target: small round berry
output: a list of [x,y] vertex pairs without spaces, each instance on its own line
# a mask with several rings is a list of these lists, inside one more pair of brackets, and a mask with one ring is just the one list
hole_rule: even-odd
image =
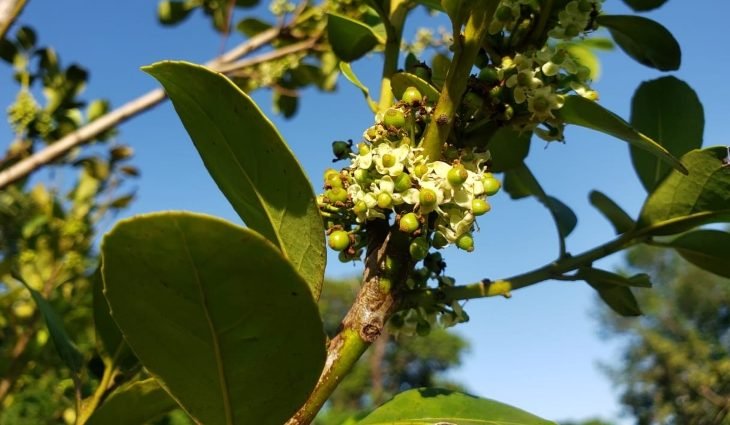
[[396,163],[396,158],[394,155],[386,153],[382,157],[382,162],[383,166],[389,168],[389,167],[393,167]]
[[490,211],[491,207],[489,203],[482,199],[474,199],[472,202],[472,213],[476,216],[480,216]]
[[366,213],[368,209],[366,203],[363,201],[359,201],[354,205],[353,209],[353,213],[354,212],[357,214],[362,214]]
[[487,196],[492,196],[496,194],[501,188],[501,184],[499,180],[494,177],[491,173],[485,173],[482,180],[483,186],[484,186],[484,190]]
[[370,154],[370,146],[366,143],[363,142],[358,144],[358,151],[359,155],[367,155],[369,152]]
[[443,261],[443,258],[441,254],[437,252],[430,252],[424,259],[424,267],[434,273],[439,274],[443,271],[446,265]]
[[406,119],[405,115],[401,110],[394,108],[389,108],[385,113],[383,117],[383,124],[390,127],[400,128],[404,127],[406,123]]
[[367,170],[361,169],[356,169],[353,174],[354,174],[354,178],[357,183],[363,186],[364,186],[368,185],[371,181],[372,179],[370,174]]
[[422,206],[428,208],[432,207],[436,205],[438,201],[437,194],[433,190],[426,188],[422,188],[419,192],[419,201]]
[[402,96],[402,101],[410,105],[418,105],[422,100],[422,95],[416,87],[410,86],[405,91]]
[[343,183],[339,173],[330,173],[325,183],[329,186],[333,188],[341,188],[343,187]]
[[441,249],[447,246],[448,246],[449,243],[445,236],[440,232],[436,232],[433,234],[432,243],[433,247],[437,249]]
[[500,22],[509,22],[513,20],[514,19],[511,8],[507,6],[502,6],[497,9],[497,10],[495,14],[495,18]]
[[447,179],[449,183],[453,186],[458,186],[462,185],[466,181],[468,177],[468,173],[466,169],[462,166],[455,166],[450,169],[447,174]]
[[330,234],[328,239],[328,243],[331,248],[336,251],[342,251],[346,249],[350,246],[350,238],[348,232],[341,230],[336,230]]
[[383,209],[389,209],[392,205],[392,197],[387,193],[380,193],[377,197],[377,206]]
[[411,188],[412,182],[410,175],[406,174],[407,173],[402,173],[395,179],[394,186],[396,192],[403,192]]
[[416,327],[416,332],[419,336],[424,337],[429,335],[431,331],[431,326],[429,322],[425,321],[419,321]]
[[411,212],[401,216],[399,223],[399,229],[404,232],[408,233],[412,233],[417,230],[420,226],[420,222],[416,214]]
[[425,237],[414,238],[409,247],[409,252],[413,260],[419,261],[425,258],[428,254],[429,246],[428,242]]
[[339,176],[339,172],[337,170],[330,168],[324,171],[323,178],[325,182],[325,183],[333,176]]
[[471,253],[474,249],[474,241],[472,235],[469,233],[464,233],[456,239],[455,243],[458,248],[464,250]]
[[482,68],[478,77],[480,80],[488,84],[493,84],[499,81],[499,77],[495,68],[490,66]]
[[428,166],[424,164],[418,164],[414,169],[414,174],[419,178],[423,177],[428,171]]
[[348,198],[348,194],[346,190],[340,187],[333,187],[332,189],[325,191],[325,195],[330,201],[334,203],[339,202],[346,202]]

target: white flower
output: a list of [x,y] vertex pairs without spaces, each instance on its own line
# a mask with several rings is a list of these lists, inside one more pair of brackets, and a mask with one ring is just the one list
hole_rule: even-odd
[[562,96],[557,95],[550,86],[541,88],[535,90],[528,103],[528,109],[532,114],[531,118],[535,121],[544,121],[551,118],[556,118],[551,111],[561,108],[564,102]]
[[383,175],[397,176],[403,173],[404,163],[408,156],[409,152],[409,146],[400,146],[396,148],[391,147],[389,143],[380,143],[375,149],[374,161],[377,172]]

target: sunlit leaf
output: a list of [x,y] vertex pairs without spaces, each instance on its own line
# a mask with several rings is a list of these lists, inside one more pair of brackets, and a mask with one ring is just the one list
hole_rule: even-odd
[[316,299],[321,290],[326,255],[323,224],[312,188],[301,166],[274,126],[250,98],[224,76],[197,65],[181,62],[165,61],[143,69],[161,82],[211,175],[223,193],[246,224],[278,246],[308,283]]
[[578,276],[582,279],[609,285],[614,285],[626,287],[652,288],[652,284],[649,275],[644,273],[637,274],[629,277],[624,276],[611,272],[590,267],[579,270]]
[[357,423],[357,425],[434,425],[439,424],[472,425],[555,425],[555,423],[538,417],[515,407],[492,400],[449,390],[434,388],[421,388],[407,391],[399,394]]
[[359,79],[352,69],[351,65],[346,62],[340,62],[339,64],[340,70],[347,80],[349,81],[358,88],[359,88],[365,97],[368,104],[373,111],[377,111],[377,105],[370,96],[369,90]]
[[391,84],[394,95],[400,100],[407,88],[412,86],[417,88],[422,95],[427,98],[427,101],[432,103],[438,100],[439,96],[439,93],[437,89],[426,81],[413,74],[402,72],[394,74],[391,78]]
[[[674,77],[664,77],[659,79],[642,83],[634,95],[632,105],[631,124],[634,128],[656,141],[677,158],[690,151],[701,147],[704,128],[704,111],[699,99],[690,86]],[[642,183],[648,192],[652,191],[656,186],[671,170],[669,166],[647,152],[632,146],[631,151],[632,161]]]
[[127,341],[145,367],[194,418],[207,425],[231,425],[244,424],[281,425],[304,403],[317,380],[325,360],[325,338],[316,304],[305,282],[275,246],[255,232],[209,216],[179,212],[144,215],[121,221],[103,240],[102,247],[105,292],[113,317]]
[[597,291],[601,299],[615,312],[622,316],[632,317],[641,315],[642,313],[635,297],[629,287],[608,283],[597,278],[590,278],[585,281]]
[[332,13],[328,13],[328,19],[327,28],[328,40],[335,54],[342,60],[346,62],[351,62],[356,60],[363,56],[374,48],[379,42],[378,37],[371,27],[365,24],[342,15]]

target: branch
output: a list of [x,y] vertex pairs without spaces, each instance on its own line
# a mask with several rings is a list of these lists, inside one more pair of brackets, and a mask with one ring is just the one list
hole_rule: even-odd
[[[75,131],[52,143],[42,150],[20,161],[7,169],[0,172],[0,190],[27,176],[39,168],[50,163],[68,153],[71,149],[89,142],[102,133],[152,108],[167,98],[162,89],[155,89],[135,99],[91,122],[81,127]],[[258,34],[224,54],[210,61],[205,65],[213,69],[218,69],[257,49],[261,48],[279,35],[283,27],[274,27]]]
[[2,39],[6,34],[8,30],[22,12],[27,3],[27,0],[0,0],[0,39]]

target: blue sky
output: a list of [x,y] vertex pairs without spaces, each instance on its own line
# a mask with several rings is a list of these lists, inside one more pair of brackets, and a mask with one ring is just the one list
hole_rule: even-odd
[[[609,382],[595,365],[618,358],[618,343],[601,339],[593,315],[595,299],[592,289],[579,283],[552,282],[517,291],[511,299],[474,300],[465,306],[472,320],[457,330],[471,341],[472,349],[463,366],[453,374],[477,394],[510,403],[551,419],[617,416],[619,407]],[[105,97],[117,106],[156,87],[155,82],[138,68],[161,59],[183,59],[201,63],[220,52],[221,39],[199,15],[177,28],[162,28],[155,22],[156,1],[63,1],[32,0],[20,22],[37,28],[40,42],[55,47],[64,63],[78,62],[92,71],[85,98]],[[636,215],[646,194],[632,171],[626,143],[596,133],[569,128],[566,145],[533,143],[528,162],[548,193],[570,205],[579,217],[578,227],[568,240],[568,249],[575,254],[612,238],[612,227],[587,203],[589,190],[598,189],[612,197],[630,213]],[[240,222],[204,169],[169,102],[123,125],[118,139],[136,148],[135,163],[142,169],[137,201],[123,216],[159,210],[182,209],[209,213]],[[469,254],[447,250],[448,273],[462,283],[510,276],[553,261],[558,249],[554,226],[544,208],[534,200],[511,201],[503,194],[494,198],[492,212],[481,219],[476,252]],[[725,17],[730,15],[730,2],[693,2],[670,0],[661,10],[645,15],[661,22],[673,32],[683,47],[683,67],[673,74],[692,85],[704,103],[706,118],[705,145],[727,144],[722,128],[730,112],[726,74],[730,60],[724,41]],[[330,166],[330,141],[358,137],[373,120],[359,92],[341,77],[337,94],[322,94],[310,89],[303,91],[299,114],[292,120],[272,118],[317,185],[323,169]],[[601,104],[627,118],[632,94],[639,82],[659,77],[660,73],[635,63],[618,51],[602,54],[603,78],[595,84],[601,95]],[[376,88],[380,57],[376,55],[353,64],[365,83]],[[9,70],[0,68],[0,101],[7,106],[17,89],[9,83]],[[330,276],[353,276],[360,268],[341,264],[332,256],[327,269]],[[259,91],[253,98],[271,115],[269,91]],[[611,13],[627,13],[622,1],[608,0],[604,8]],[[433,22],[424,13],[418,13],[408,29]],[[619,254],[597,264],[608,269],[622,262]],[[0,127],[6,141],[12,137],[4,122]]]

